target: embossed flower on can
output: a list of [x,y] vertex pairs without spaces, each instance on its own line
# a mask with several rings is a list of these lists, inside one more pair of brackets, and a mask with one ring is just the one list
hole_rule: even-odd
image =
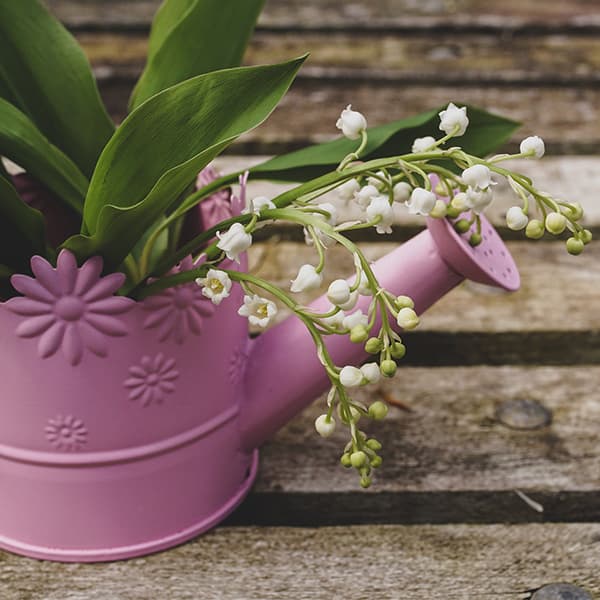
[[[159,340],[164,341],[171,338],[181,345],[190,333],[198,335],[202,332],[203,319],[212,315],[216,309],[211,301],[203,295],[201,287],[193,282],[168,288],[159,294],[150,297],[144,301],[144,308],[150,312],[149,316],[144,320],[144,328],[156,328]],[[186,257],[178,266],[171,270],[170,275],[190,270],[195,267],[192,257]]]
[[172,393],[175,389],[175,385],[174,381],[179,377],[179,373],[175,368],[175,359],[166,359],[161,352],[155,357],[143,356],[139,365],[134,365],[128,369],[130,377],[124,381],[124,386],[130,389],[129,396],[130,400],[140,400],[143,406],[147,406],[152,403],[162,403],[168,394]]
[[76,451],[80,449],[86,444],[87,440],[88,432],[82,420],[78,419],[71,415],[64,416],[60,415],[56,417],[48,420],[48,424],[45,428],[46,439],[59,450]]
[[6,308],[19,315],[25,317],[16,330],[17,336],[25,338],[39,338],[37,347],[40,358],[50,357],[60,349],[71,366],[79,364],[86,349],[101,357],[106,356],[108,351],[107,338],[127,335],[127,327],[117,316],[129,310],[135,302],[131,299],[114,295],[125,281],[125,275],[117,272],[101,277],[103,262],[99,256],[88,259],[79,269],[74,254],[67,250],[62,250],[58,257],[56,269],[40,255],[31,258],[31,267],[34,277],[18,274],[11,276],[11,285],[24,296],[12,298],[6,302]]

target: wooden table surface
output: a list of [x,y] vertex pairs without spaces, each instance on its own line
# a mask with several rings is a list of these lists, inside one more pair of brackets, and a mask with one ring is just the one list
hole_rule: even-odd
[[[600,244],[590,246],[580,258],[569,257],[560,242],[524,242],[503,226],[503,213],[513,201],[507,186],[498,186],[498,199],[491,213],[522,272],[523,288],[512,296],[466,282],[427,312],[418,331],[406,336],[409,352],[397,377],[368,392],[393,403],[388,420],[372,428],[383,443],[385,464],[370,490],[361,491],[354,476],[337,465],[341,435],[325,440],[316,435],[311,424],[325,403],[321,397],[263,448],[259,477],[249,498],[225,524],[188,544],[150,557],[110,564],[62,565],[0,553],[0,600],[291,599],[497,599],[576,600],[600,596]],[[257,157],[333,137],[336,115],[350,101],[375,124],[409,115],[453,100],[478,104],[526,123],[507,147],[514,150],[523,135],[535,133],[545,138],[549,157],[521,166],[543,188],[583,204],[587,210],[586,224],[600,239],[600,2],[596,0],[344,0],[269,0],[248,54],[248,62],[274,61],[311,50],[312,56],[287,97],[266,124],[240,141],[220,163],[223,171],[256,161]],[[54,11],[72,29],[89,54],[111,113],[117,120],[123,117],[129,92],[142,66],[150,18],[158,3],[150,0],[49,0]],[[252,248],[251,264],[260,273],[284,284],[311,255],[295,230],[281,228]],[[392,237],[363,235],[366,253],[374,259],[416,232],[423,222],[400,215]],[[348,257],[333,247],[329,261],[345,274],[353,269]],[[560,592],[542,586],[560,582],[578,587]],[[278,186],[266,185],[260,191],[270,193]]]

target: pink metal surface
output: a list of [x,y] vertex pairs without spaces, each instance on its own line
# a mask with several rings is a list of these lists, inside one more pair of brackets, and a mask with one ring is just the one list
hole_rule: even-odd
[[[35,265],[41,288],[23,277],[18,284],[25,297],[0,304],[0,377],[3,383],[0,407],[0,547],[34,557],[65,561],[97,561],[131,557],[173,546],[217,524],[244,498],[256,473],[256,448],[328,386],[309,336],[299,321],[290,319],[249,343],[246,320],[236,315],[243,296],[238,286],[217,309],[201,303],[193,286],[177,288],[149,302],[127,306],[105,297],[117,282],[110,278],[100,278],[96,262],[77,269],[64,254],[58,264],[65,268],[57,274],[41,263]],[[466,277],[514,290],[519,284],[515,265],[499,238],[484,220],[485,243],[473,250],[444,222],[430,221],[429,228],[376,263],[375,270],[382,284],[394,293],[411,295],[421,313]],[[335,361],[344,365],[362,360],[362,347],[338,335],[328,341]],[[320,298],[313,306],[322,309],[327,302]]]

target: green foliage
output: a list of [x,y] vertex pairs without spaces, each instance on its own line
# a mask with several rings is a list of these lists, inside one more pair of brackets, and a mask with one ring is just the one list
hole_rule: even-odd
[[0,177],[0,272],[6,273],[10,268],[20,272],[29,271],[29,258],[35,254],[45,255],[46,249],[44,238],[44,221],[40,212],[30,207],[20,199],[15,189],[4,177]]
[[159,219],[203,167],[241,134],[255,127],[267,117],[288,89],[303,61],[303,57],[283,64],[231,69],[198,76],[157,94],[133,112],[121,125],[102,153],[92,179],[85,204],[83,234],[68,239],[64,246],[74,251],[80,259],[101,253],[109,270],[120,264],[149,227]]
[[239,65],[265,0],[178,0],[165,0],[154,18],[150,38],[147,65],[130,99],[130,108],[134,109],[147,99],[158,92],[192,77],[209,72]]
[[55,146],[49,142],[25,114],[4,100],[0,99],[0,154],[12,160],[52,191],[68,205],[80,214],[83,212],[83,204],[89,182],[72,161]]
[[[336,169],[341,160],[356,148],[356,142],[345,138],[339,138],[330,142],[315,145],[271,159],[252,168],[251,172],[255,178],[274,179],[285,181],[306,181]],[[368,160],[410,152],[412,143],[416,137],[433,136],[440,137],[438,113],[442,108],[369,129],[368,134],[368,143],[361,159]],[[468,112],[470,123],[465,135],[456,140],[465,151],[478,156],[486,155],[501,146],[520,125],[516,122],[490,113],[469,105]]]
[[97,88],[85,55],[77,43],[61,24],[52,16],[39,0],[0,0],[1,17],[0,22],[0,92],[6,99],[15,103],[37,126],[50,141],[68,155],[87,176],[91,174],[102,149],[114,131],[114,127],[100,99]]

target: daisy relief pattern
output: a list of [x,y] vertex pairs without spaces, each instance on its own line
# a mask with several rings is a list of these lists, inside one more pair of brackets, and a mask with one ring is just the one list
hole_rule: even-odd
[[60,349],[71,366],[79,364],[86,349],[103,358],[108,352],[107,338],[127,335],[127,327],[117,316],[129,310],[135,302],[131,299],[114,295],[125,281],[125,274],[113,273],[101,278],[103,263],[101,258],[96,256],[89,259],[79,268],[73,254],[67,250],[62,250],[58,257],[56,269],[40,255],[31,258],[31,267],[34,277],[18,274],[11,276],[11,285],[24,296],[12,298],[4,304],[8,309],[24,318],[15,331],[17,335],[24,338],[38,338],[37,350],[40,358],[50,357]]
[[[185,284],[168,288],[161,293],[150,297],[144,301],[144,308],[151,312],[144,322],[144,328],[156,328],[159,341],[165,341],[171,338],[179,344],[183,343],[190,333],[198,335],[202,332],[203,319],[212,315],[216,309],[211,301],[203,295],[202,290],[195,282]],[[185,258],[179,265],[170,271],[170,275],[187,271],[196,267],[191,256]]]
[[81,420],[69,415],[65,416],[59,415],[56,417],[48,420],[48,424],[45,429],[46,439],[55,447],[60,450],[73,451],[79,450],[86,444],[87,440],[88,432],[84,424]]
[[129,368],[129,378],[124,381],[124,386],[130,389],[129,396],[130,400],[140,400],[142,406],[147,406],[152,403],[162,403],[165,399],[167,395],[172,393],[175,389],[175,385],[174,381],[179,377],[179,373],[175,368],[175,359],[166,359],[161,352],[153,359],[148,356],[142,357],[139,365],[135,365]]

